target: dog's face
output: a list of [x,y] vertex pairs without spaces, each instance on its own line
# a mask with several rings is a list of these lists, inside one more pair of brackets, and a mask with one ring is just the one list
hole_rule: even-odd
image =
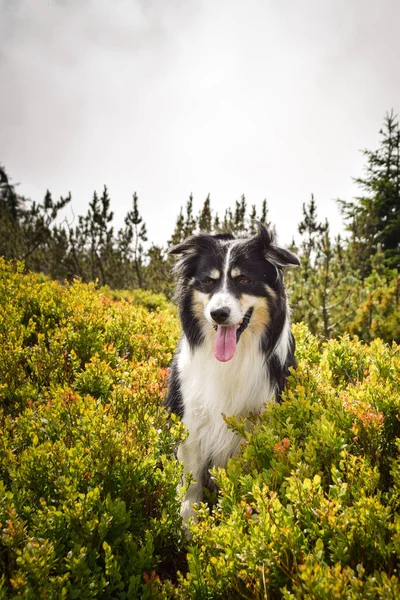
[[[221,362],[229,361],[234,355],[242,335],[248,335],[246,331],[262,335],[274,319],[279,303],[286,302],[282,278],[282,266],[299,265],[297,257],[291,253],[273,245],[271,236],[263,225],[259,225],[259,233],[251,238],[236,238],[231,235],[215,235],[201,234],[190,238],[170,251],[182,256],[176,267],[179,277],[179,287],[181,302],[185,303],[185,310],[191,311],[203,336],[209,334],[214,336],[214,355]],[[182,321],[185,329],[185,316],[181,312]]]

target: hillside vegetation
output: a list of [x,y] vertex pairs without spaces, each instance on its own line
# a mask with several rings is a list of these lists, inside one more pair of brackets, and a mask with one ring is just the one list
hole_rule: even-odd
[[245,438],[241,454],[230,461],[227,469],[214,472],[221,491],[213,504],[202,504],[190,541],[182,534],[177,487],[182,472],[173,452],[186,433],[178,420],[167,415],[162,406],[168,367],[180,332],[174,309],[161,297],[148,292],[116,293],[78,282],[61,285],[36,274],[24,273],[22,264],[0,262],[0,598],[99,598],[120,599],[149,598],[388,599],[400,598],[399,570],[400,556],[400,349],[375,338],[369,345],[347,336],[323,343],[302,324],[294,326],[299,364],[289,383],[282,405],[269,405],[263,415],[250,417],[252,426],[228,417],[226,423]]

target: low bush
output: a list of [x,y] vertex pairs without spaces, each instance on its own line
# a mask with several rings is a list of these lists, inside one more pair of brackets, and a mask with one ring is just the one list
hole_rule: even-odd
[[226,469],[213,470],[220,490],[215,505],[201,504],[189,540],[182,532],[177,488],[182,472],[173,452],[186,433],[179,420],[166,414],[162,406],[169,363],[180,332],[174,308],[149,294],[115,300],[93,285],[54,283],[39,275],[23,274],[23,266],[0,262],[0,544],[0,598],[110,598],[118,599],[141,598],[215,599],[228,598],[394,600],[400,597],[400,350],[377,339],[368,345],[348,336],[322,343],[302,325],[294,326],[299,366],[292,374],[281,405],[268,405],[263,415],[253,415],[246,421],[229,417],[226,424],[244,438],[240,454],[230,460]]
[[400,553],[400,348],[395,345],[391,348],[377,339],[369,346],[348,337],[322,344],[301,325],[294,326],[299,364],[289,383],[282,405],[269,405],[262,416],[253,415],[251,433],[245,422],[231,418],[226,421],[246,439],[240,455],[231,459],[227,469],[214,470],[214,476],[220,488],[219,499],[213,510],[203,504],[199,509],[197,523],[192,526],[193,540],[188,554],[189,572],[180,578],[178,598],[305,598],[394,599],[400,597],[399,571]]
[[163,294],[155,293],[149,290],[140,289],[124,290],[119,290],[111,289],[107,286],[100,287],[100,290],[105,296],[109,297],[113,300],[125,300],[137,306],[142,306],[151,311],[159,309],[166,309],[173,310],[172,306]]
[[21,265],[16,269],[0,261],[0,452],[0,598],[127,598],[150,597],[155,572],[175,573],[174,560],[183,541],[176,490],[182,470],[174,458],[175,447],[183,435],[182,424],[168,417],[162,407],[167,370],[178,335],[177,322],[169,308],[154,308],[153,313],[135,302],[114,302],[90,285],[75,284],[62,286],[37,275],[23,275]]

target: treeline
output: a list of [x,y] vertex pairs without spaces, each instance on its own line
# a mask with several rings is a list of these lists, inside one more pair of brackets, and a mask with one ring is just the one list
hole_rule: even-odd
[[[301,259],[301,268],[287,274],[294,320],[306,322],[313,333],[329,337],[348,331],[368,340],[378,337],[388,340],[400,340],[400,322],[399,309],[400,287],[398,272],[400,261],[400,130],[397,116],[392,112],[386,115],[380,134],[380,144],[376,150],[363,150],[366,160],[364,177],[355,179],[361,194],[351,201],[338,200],[343,215],[346,237],[332,237],[328,222],[318,220],[316,203],[313,196],[303,207],[303,217],[298,226],[299,237],[291,243]],[[48,190],[42,203],[32,202],[18,194],[5,169],[0,166],[0,254],[8,259],[24,261],[28,269],[42,272],[58,280],[79,278],[83,281],[98,280],[100,285],[116,289],[130,289],[141,288],[163,293],[171,297],[173,288],[170,273],[172,263],[167,249],[197,231],[228,231],[254,233],[255,218],[273,228],[268,219],[268,207],[265,199],[260,209],[248,205],[244,195],[222,217],[212,209],[210,196],[206,198],[200,211],[195,211],[192,195],[180,212],[165,248],[148,242],[147,228],[139,209],[138,195],[133,193],[132,207],[125,217],[123,226],[116,230],[113,224],[113,214],[107,187],[99,195],[96,191],[85,215],[80,215],[74,223],[59,220],[60,211],[72,201],[70,194],[55,201]]]

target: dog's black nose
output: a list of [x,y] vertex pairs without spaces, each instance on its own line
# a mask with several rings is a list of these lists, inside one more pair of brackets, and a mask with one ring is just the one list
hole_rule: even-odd
[[218,309],[217,309],[210,312],[212,318],[216,323],[221,324],[225,322],[229,316],[230,314],[230,309],[227,307],[223,307]]

